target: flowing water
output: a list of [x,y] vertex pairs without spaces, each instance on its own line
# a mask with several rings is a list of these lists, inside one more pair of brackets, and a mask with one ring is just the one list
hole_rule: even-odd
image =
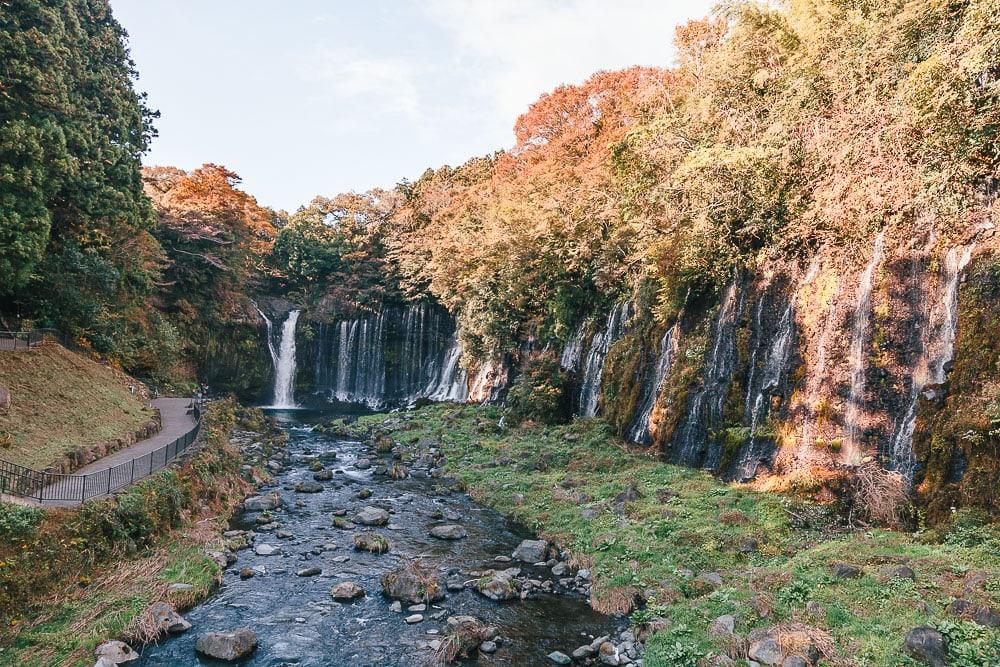
[[628,431],[627,437],[631,442],[648,446],[652,439],[650,428],[651,415],[657,399],[675,358],[678,344],[679,324],[675,324],[665,333],[660,342],[653,372],[644,384],[635,418]]
[[274,408],[285,409],[297,407],[294,397],[294,385],[296,370],[296,343],[295,336],[299,310],[291,310],[288,315],[282,327],[281,337],[275,362]]
[[958,320],[958,293],[962,272],[970,260],[975,244],[953,248],[946,253],[940,300],[929,316],[929,328],[923,344],[923,352],[915,370],[905,412],[898,423],[890,443],[891,467],[905,475],[907,479],[912,481],[917,465],[912,445],[916,422],[920,396],[927,386],[944,383],[948,365],[953,359]]
[[[478,664],[519,666],[551,664],[545,656],[556,649],[567,654],[593,637],[614,633],[621,622],[593,611],[582,597],[571,594],[547,594],[534,599],[496,603],[469,589],[452,593],[423,612],[425,621],[408,625],[403,619],[411,612],[395,613],[380,592],[379,579],[383,573],[416,560],[443,575],[511,566],[494,562],[494,556],[508,555],[527,534],[494,511],[478,505],[464,494],[436,495],[431,488],[436,480],[415,476],[395,482],[354,466],[360,458],[370,456],[366,445],[310,431],[309,423],[323,419],[322,415],[299,411],[278,414],[290,435],[285,468],[263,492],[279,488],[283,497],[283,507],[272,512],[284,538],[273,532],[260,532],[255,543],[281,546],[280,555],[259,556],[251,549],[239,551],[236,563],[226,570],[220,590],[184,615],[195,626],[185,634],[143,650],[140,665],[147,667],[208,664],[195,657],[194,644],[200,633],[250,627],[258,634],[259,648],[245,664],[255,666],[297,665],[307,667],[339,665],[412,667],[423,664],[430,653],[421,644],[443,636],[448,615],[470,615],[498,627],[503,638],[496,653],[480,659]],[[331,512],[346,508],[348,517],[367,504],[382,507],[391,513],[389,526],[378,530],[393,543],[389,553],[378,555],[353,550],[352,531],[332,527]],[[316,456],[337,473],[321,493],[294,493],[295,483],[313,479],[306,462]],[[333,584],[347,580],[359,583],[367,595],[352,603],[336,603],[328,593]],[[468,532],[467,539],[440,541],[428,536],[428,528],[439,523],[460,523]],[[253,529],[258,511],[236,517],[233,528]],[[553,579],[547,568],[521,565],[534,579]],[[323,568],[320,576],[298,577],[295,571],[312,566]],[[243,581],[237,574],[244,567],[254,568],[257,576]],[[374,494],[364,501],[356,497],[362,487]],[[437,511],[444,513],[446,521],[435,520]],[[430,617],[444,611],[438,620]]]
[[871,296],[874,272],[882,262],[884,251],[884,239],[885,233],[883,229],[876,237],[872,257],[861,275],[856,296],[851,341],[849,352],[850,393],[845,416],[845,422],[847,429],[847,445],[844,456],[849,460],[854,457],[858,447],[859,415],[860,409],[865,399],[868,342],[870,338],[871,316]]
[[420,399],[465,401],[469,395],[467,375],[461,365],[462,350],[453,321],[444,309],[427,303],[398,307],[388,307],[362,317],[337,321],[331,324],[321,323],[315,347],[315,395],[325,401],[361,405],[373,409],[411,405]]
[[625,301],[616,305],[609,314],[604,328],[597,332],[592,339],[583,368],[577,414],[586,417],[591,417],[597,414],[605,358],[612,344],[624,335],[627,326],[633,314],[632,301]]

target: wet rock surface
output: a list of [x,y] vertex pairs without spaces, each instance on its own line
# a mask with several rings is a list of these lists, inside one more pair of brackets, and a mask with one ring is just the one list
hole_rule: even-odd
[[[344,440],[341,436],[311,431],[311,423],[328,420],[330,416],[298,412],[279,415],[290,436],[279,470],[232,525],[235,562],[228,564],[220,591],[184,615],[195,629],[144,649],[138,664],[150,666],[200,664],[194,645],[200,636],[248,626],[257,636],[257,647],[241,664],[257,666],[291,664],[307,667],[336,664],[395,666],[422,664],[458,626],[478,628],[463,644],[469,656],[489,665],[545,665],[551,653],[572,654],[579,646],[600,642],[581,664],[598,664],[600,647],[611,636],[618,641],[627,622],[599,614],[588,606],[589,576],[567,565],[552,545],[523,545],[531,536],[459,491],[460,482],[444,476],[433,443],[414,444],[406,454],[405,476],[398,461],[404,447]],[[356,549],[355,535],[381,533],[392,541],[387,554]],[[426,580],[398,577],[398,573],[415,564],[441,588],[427,597]],[[312,485],[318,459],[334,474],[319,492],[301,492]],[[498,599],[492,599],[476,587],[492,581]],[[393,579],[396,601],[382,591],[385,578]],[[608,647],[626,659],[618,644]],[[280,489],[296,491],[281,498]],[[522,546],[518,560],[510,557]]]

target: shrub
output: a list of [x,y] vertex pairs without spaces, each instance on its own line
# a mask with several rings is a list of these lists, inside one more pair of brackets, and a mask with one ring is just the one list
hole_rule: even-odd
[[523,372],[513,383],[508,395],[506,418],[511,425],[516,426],[528,421],[546,424],[564,423],[569,418],[568,392],[569,378],[560,366],[559,361],[553,353],[542,353],[529,360]]

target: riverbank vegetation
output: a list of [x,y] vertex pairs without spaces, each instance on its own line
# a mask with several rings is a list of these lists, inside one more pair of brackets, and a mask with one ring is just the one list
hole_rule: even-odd
[[240,469],[245,462],[238,448],[230,443],[229,432],[238,425],[269,435],[268,427],[259,412],[239,409],[231,402],[214,403],[205,413],[199,447],[187,460],[139,482],[108,499],[89,502],[76,509],[42,509],[3,502],[0,507],[0,663],[32,666],[92,664],[94,646],[110,637],[150,640],[140,620],[150,603],[162,598],[182,610],[208,594],[218,584],[221,567],[207,552],[223,552],[221,534],[232,511],[242,501],[250,485]]
[[[423,408],[387,435],[401,442],[434,441],[447,456],[449,472],[461,478],[474,498],[493,507],[570,552],[576,566],[588,568],[594,580],[592,605],[610,613],[632,612],[632,623],[647,640],[646,666],[696,665],[700,659],[722,654],[745,655],[747,634],[758,628],[776,628],[801,644],[814,646],[827,665],[912,665],[900,650],[909,629],[924,625],[936,628],[950,639],[950,665],[990,665],[1000,660],[1000,644],[994,631],[968,618],[975,608],[1000,605],[995,583],[1000,577],[1000,533],[973,513],[960,513],[938,528],[908,534],[858,523],[848,526],[838,505],[819,505],[793,496],[757,492],[745,485],[725,484],[703,471],[671,465],[622,444],[601,420],[578,420],[563,426],[526,425],[518,429],[499,428],[499,409],[443,406]],[[736,617],[736,634],[710,632],[714,620],[727,614]],[[359,431],[382,433],[383,416],[361,417]],[[955,600],[968,600],[971,608],[958,615]]]

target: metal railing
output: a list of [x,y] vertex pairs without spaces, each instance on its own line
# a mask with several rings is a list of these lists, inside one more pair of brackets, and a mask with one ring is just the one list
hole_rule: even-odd
[[0,350],[9,350],[28,349],[48,339],[64,342],[64,337],[56,329],[34,329],[25,331],[12,331],[0,330]]
[[51,501],[83,501],[108,495],[165,467],[187,449],[197,438],[201,425],[201,404],[194,400],[193,405],[195,424],[189,431],[167,444],[149,453],[111,467],[86,474],[62,474],[37,471],[0,459],[0,493],[35,499],[40,502]]

